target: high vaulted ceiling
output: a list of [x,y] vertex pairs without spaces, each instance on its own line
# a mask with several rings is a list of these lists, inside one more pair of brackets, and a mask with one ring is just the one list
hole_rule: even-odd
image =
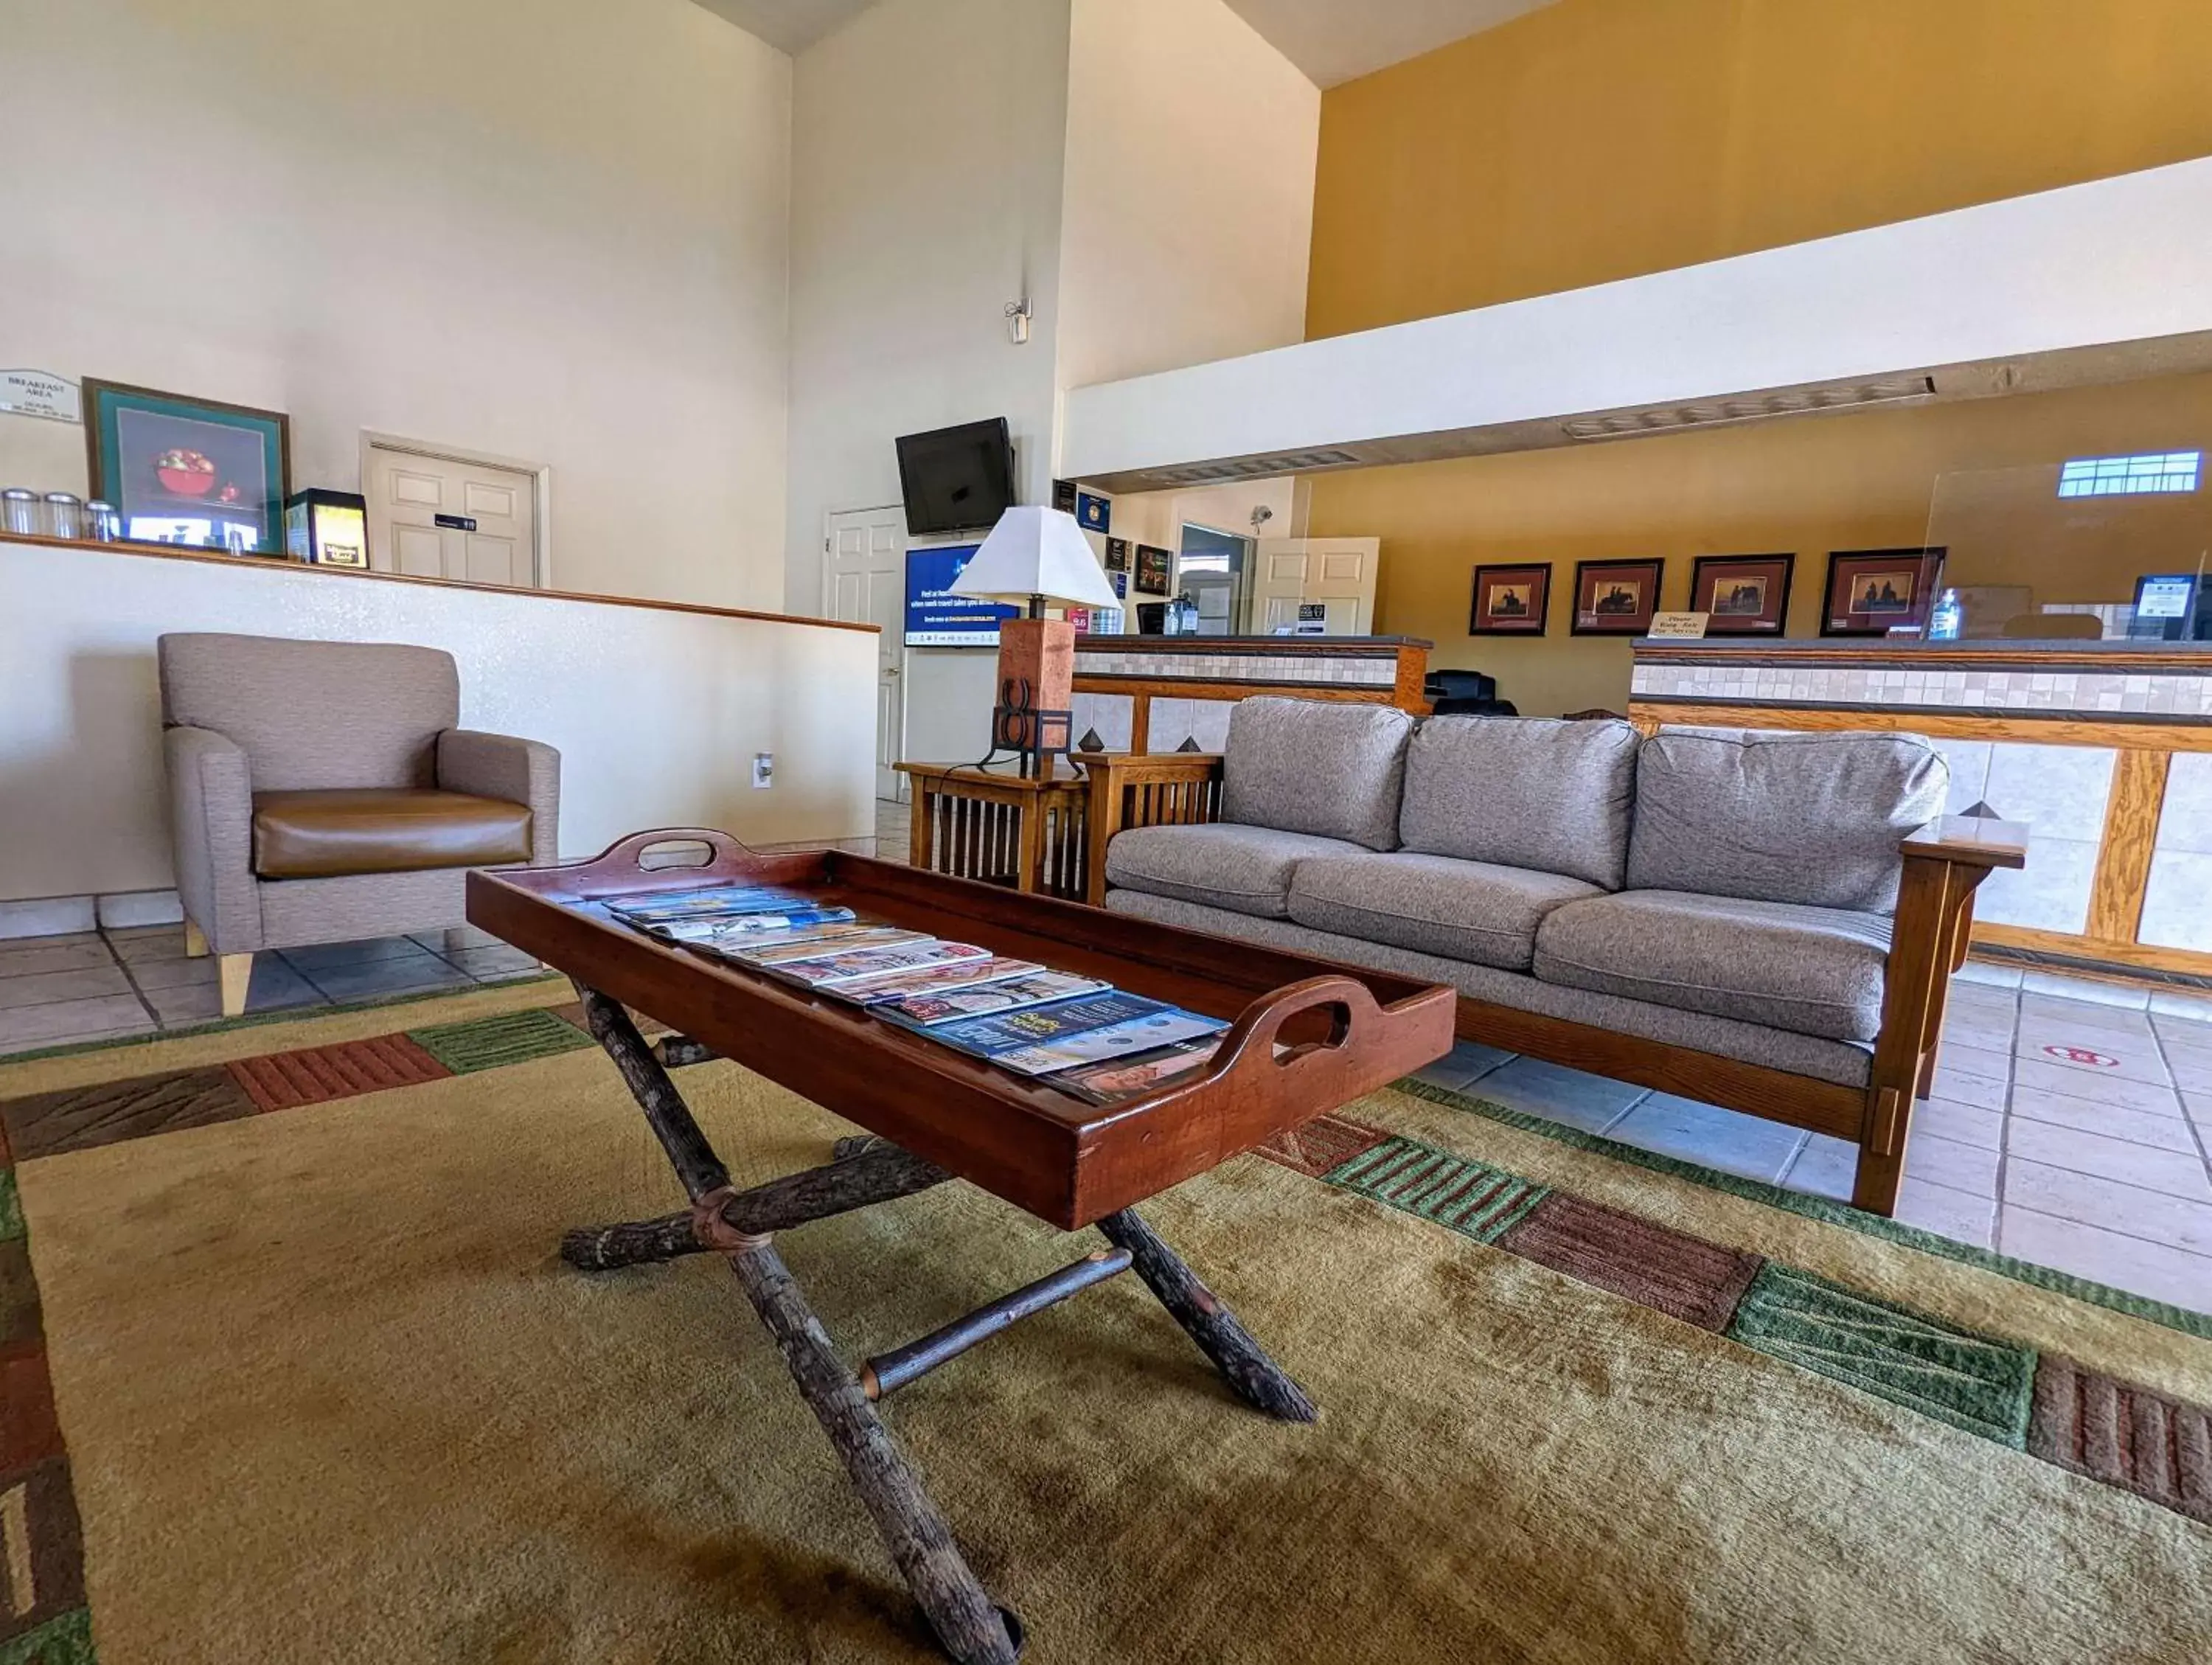
[[[1327,88],[1416,56],[1549,4],[1553,0],[1227,0],[1227,3],[1318,85]],[[698,0],[700,3],[787,52],[798,53],[868,8],[874,0]]]

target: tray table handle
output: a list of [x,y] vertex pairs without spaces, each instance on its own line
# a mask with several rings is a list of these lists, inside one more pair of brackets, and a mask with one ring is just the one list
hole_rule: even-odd
[[[1224,1042],[1214,1075],[1220,1077],[1243,1068],[1273,1068],[1291,1071],[1339,1060],[1348,1048],[1368,1040],[1384,1017],[1370,990],[1357,979],[1340,974],[1310,978],[1289,986],[1246,1009],[1232,1025]],[[1290,1020],[1316,1009],[1330,1009],[1333,1021],[1328,1040],[1303,1045],[1279,1057],[1274,1052],[1278,1035]]]

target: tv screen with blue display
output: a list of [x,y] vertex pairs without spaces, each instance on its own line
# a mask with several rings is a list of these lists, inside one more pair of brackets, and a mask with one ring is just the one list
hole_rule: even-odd
[[907,555],[904,644],[908,647],[997,647],[1000,622],[1019,614],[1014,606],[950,594],[949,588],[979,549],[978,544],[910,550]]

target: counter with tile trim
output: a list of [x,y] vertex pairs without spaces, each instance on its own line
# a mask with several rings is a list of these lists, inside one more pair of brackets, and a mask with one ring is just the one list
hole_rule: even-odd
[[2027,870],[1996,877],[1977,898],[1976,949],[2162,981],[2212,980],[2212,649],[2180,644],[1987,642],[1708,641],[1638,643],[1630,713],[1641,727],[1701,725],[1792,730],[1900,729],[1928,735],[1951,759],[1954,813],[1983,804],[2035,829]]
[[1192,739],[1200,750],[1219,750],[1225,744],[1229,714],[1238,699],[1264,694],[1392,704],[1417,713],[1427,709],[1421,693],[1431,642],[1406,637],[1256,637],[1115,635],[1077,638],[1073,713],[1075,734],[1095,731],[1111,751],[1171,751]]

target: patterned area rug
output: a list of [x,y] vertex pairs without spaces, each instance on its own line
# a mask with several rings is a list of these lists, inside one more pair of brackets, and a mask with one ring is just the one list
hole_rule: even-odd
[[[1244,1411],[1138,1285],[1121,1279],[1048,1312],[901,1392],[886,1412],[994,1594],[1024,1613],[1039,1659],[1086,1661],[2204,1660],[2212,1643],[2212,1322],[1423,1088],[1377,1093],[1145,1209],[1323,1407],[1317,1428],[1285,1428]],[[553,1258],[562,1227],[663,1211],[679,1199],[614,1073],[544,983],[0,1066],[0,1118],[13,1164],[0,1178],[0,1665],[168,1664],[927,1660],[938,1656],[805,1409],[723,1268],[708,1258],[586,1279]],[[784,1252],[848,1358],[882,1351],[1073,1257],[1069,1239],[957,1185],[787,1234]],[[848,1124],[731,1065],[709,1063],[679,1078],[742,1184],[820,1161]]]

